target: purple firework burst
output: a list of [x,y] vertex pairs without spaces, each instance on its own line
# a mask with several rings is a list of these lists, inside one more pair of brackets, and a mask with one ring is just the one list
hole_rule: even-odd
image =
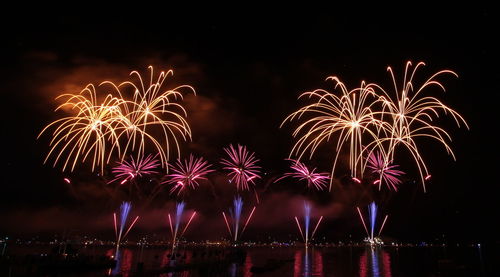
[[393,189],[397,192],[397,186],[403,182],[399,178],[406,173],[397,169],[400,166],[396,165],[393,165],[391,161],[387,161],[380,152],[375,153],[371,152],[368,158],[368,162],[367,167],[371,169],[371,173],[379,175],[379,178],[372,184],[378,184],[380,189],[382,182],[386,184],[389,188],[389,189]]
[[171,194],[177,191],[177,195],[181,194],[188,187],[194,189],[199,185],[198,181],[208,179],[204,176],[215,170],[209,169],[210,164],[201,157],[196,158],[192,155],[190,155],[189,159],[185,159],[184,161],[177,159],[176,163],[170,169],[175,173],[167,175],[168,179],[162,183],[173,184],[173,186],[170,191]]
[[255,156],[253,152],[249,152],[245,146],[237,145],[237,150],[232,144],[223,150],[227,153],[229,159],[222,159],[221,163],[226,166],[223,168],[229,170],[228,174],[230,181],[236,183],[237,189],[248,190],[249,188],[249,183],[254,184],[255,179],[260,178],[260,167],[255,164],[259,161]]
[[306,180],[308,188],[314,187],[318,190],[322,190],[327,187],[327,182],[329,179],[329,173],[316,173],[316,167],[311,170],[303,163],[299,161],[295,160],[289,160],[293,162],[292,163],[291,167],[292,172],[285,173],[282,177],[278,178],[275,182],[277,182],[282,179],[288,177],[296,178],[300,180]]
[[160,165],[158,159],[156,159],[156,156],[149,155],[146,157],[141,157],[136,161],[131,155],[130,161],[122,161],[118,166],[113,168],[112,171],[116,178],[109,183],[122,179],[121,180],[120,184],[123,185],[129,180],[136,178],[137,176],[141,177],[147,175],[158,173],[155,169]]

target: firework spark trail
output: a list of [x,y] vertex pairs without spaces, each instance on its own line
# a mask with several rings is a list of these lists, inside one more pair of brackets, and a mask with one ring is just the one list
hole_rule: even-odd
[[168,216],[169,224],[172,236],[173,238],[174,234],[173,236],[174,232],[173,225],[170,213],[168,213]]
[[116,213],[113,213],[114,224],[115,236],[116,237],[118,237],[117,226],[117,222]]
[[254,193],[257,204],[260,204],[260,201],[256,188],[254,188]]
[[161,183],[173,184],[173,186],[170,190],[170,195],[177,191],[177,196],[184,192],[188,187],[194,190],[199,186],[199,181],[208,179],[205,176],[209,173],[215,171],[210,168],[210,164],[201,157],[196,158],[192,155],[190,155],[189,159],[182,161],[178,158],[176,162],[171,168],[172,174],[167,175],[167,179]]
[[182,232],[181,233],[181,237],[182,237],[188,228],[192,220],[195,216],[196,215],[196,211],[194,211],[191,216],[184,228]]
[[316,232],[316,231],[318,228],[323,218],[323,216],[321,216],[316,225],[311,235],[311,238],[313,238]]
[[126,236],[130,231],[135,224],[139,218],[139,216],[136,216],[136,217],[133,222],[132,222],[127,230],[124,235],[125,238]]
[[179,236],[179,230],[182,219],[182,217],[184,213],[185,206],[185,202],[178,202],[176,205],[176,211],[174,220],[173,221],[169,212],[168,215],[169,225],[172,237],[172,248],[174,249],[178,240],[178,236],[182,237],[190,225],[192,221],[196,214],[196,212],[193,212],[190,217],[188,221],[182,230]]
[[305,239],[301,226],[297,217],[298,216],[295,216],[295,220],[297,224],[299,231],[304,241],[305,241]]
[[[375,238],[374,236],[376,225],[376,220],[378,212],[378,206],[374,203],[376,202],[371,202],[368,206],[368,221],[370,225],[370,229],[368,231],[368,229],[363,216],[358,206],[357,210],[369,240],[373,243]],[[386,215],[378,232],[379,237],[384,227],[388,217],[388,215]]]
[[384,219],[380,229],[378,233],[378,235],[379,237],[385,225],[386,221],[388,217],[388,215],[386,215]]
[[136,217],[127,230],[123,233],[129,213],[131,210],[131,203],[129,202],[123,202],[120,207],[119,223],[118,221],[119,226],[117,226],[116,213],[113,214],[115,233],[117,235],[116,248],[117,254],[121,242],[126,236],[128,234],[139,218],[138,216]]
[[234,240],[236,241],[238,237],[239,226],[241,215],[243,204],[242,198],[240,197],[236,197],[233,202],[234,207],[232,211],[233,222],[234,226]]
[[297,217],[294,217],[302,237],[304,241],[306,246],[308,245],[309,241],[313,239],[315,233],[321,222],[323,218],[323,216],[322,215],[316,224],[315,227],[313,231],[310,235],[311,211],[311,206],[309,203],[305,202],[303,207],[304,209],[304,216],[303,214],[304,222],[304,233]]
[[299,181],[306,180],[308,188],[314,187],[318,190],[323,190],[327,185],[327,181],[329,177],[327,173],[315,173],[316,167],[311,170],[303,163],[299,161],[290,159],[292,162],[291,168],[293,172],[288,172],[284,174],[273,182],[275,183],[287,177],[297,178]]
[[229,170],[228,174],[231,183],[234,182],[238,189],[247,190],[249,189],[249,183],[254,184],[255,179],[261,178],[259,174],[260,174],[260,167],[255,164],[260,160],[255,158],[255,153],[248,151],[246,147],[238,144],[236,149],[231,143],[230,147],[224,148],[224,150],[228,156],[228,159],[222,159],[220,163],[226,166],[223,169]]
[[178,202],[176,206],[176,215],[175,219],[174,240],[178,232],[179,227],[184,209],[185,205],[185,202]]
[[240,224],[242,219],[243,203],[242,197],[238,196],[233,199],[233,207],[229,209],[229,213],[231,221],[231,223],[228,219],[225,213],[223,211],[222,214],[229,234],[236,243],[239,237],[243,234],[252,218],[253,215],[256,209],[256,206],[253,207],[247,218],[243,227],[240,233]]
[[362,214],[358,206],[357,209],[357,210],[363,225],[366,232],[367,236],[369,236],[369,233],[366,225]]
[[128,215],[131,209],[131,203],[129,202],[123,202],[120,208],[120,222],[119,233],[119,237],[121,237],[123,230],[125,226]]
[[230,235],[231,236],[232,236],[232,232],[228,221],[226,216],[224,212],[222,212],[223,217],[225,221],[228,231]]
[[378,174],[378,179],[373,183],[378,185],[380,190],[382,183],[386,184],[389,188],[397,191],[397,186],[402,183],[400,177],[406,173],[397,169],[400,166],[394,165],[389,161],[383,157],[382,153],[379,151],[377,152],[371,152],[368,157],[366,167],[370,169],[372,174]]
[[371,236],[372,241],[374,236],[374,231],[376,222],[377,210],[377,205],[373,201],[372,204],[371,202],[368,209],[369,213],[369,217]]
[[250,214],[247,219],[243,228],[241,232],[242,235],[246,229],[247,226],[251,219],[256,208],[255,205],[252,209]]
[[390,121],[390,128],[387,136],[379,139],[376,146],[369,146],[377,149],[382,147],[387,161],[393,160],[397,148],[401,146],[407,150],[411,155],[419,171],[424,191],[426,191],[425,182],[425,176],[429,175],[427,167],[414,138],[429,138],[435,140],[440,143],[455,161],[455,156],[447,141],[451,141],[451,136],[447,133],[445,129],[435,125],[435,119],[439,118],[440,112],[451,116],[459,128],[463,123],[468,130],[469,128],[463,117],[458,113],[434,97],[421,95],[430,87],[435,86],[445,92],[445,87],[438,79],[438,77],[448,74],[458,77],[456,73],[450,70],[441,70],[431,76],[420,86],[414,83],[414,78],[418,69],[426,64],[420,61],[412,70],[412,64],[409,60],[406,65],[402,82],[399,86],[394,73],[391,67],[387,68],[392,80],[394,93],[390,94],[383,88],[379,85],[373,84],[373,88],[381,95],[379,99],[383,104],[383,121]]
[[307,245],[309,238],[309,231],[310,219],[311,207],[309,204],[305,203],[304,204],[304,220],[306,243]]

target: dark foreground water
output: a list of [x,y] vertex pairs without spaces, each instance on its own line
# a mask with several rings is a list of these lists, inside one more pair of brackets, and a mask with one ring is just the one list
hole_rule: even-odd
[[245,247],[238,248],[226,247],[179,247],[173,256],[171,250],[160,247],[148,248],[133,247],[120,249],[116,265],[108,265],[116,251],[110,247],[85,247],[76,250],[79,258],[71,263],[64,263],[59,260],[55,261],[44,255],[52,250],[48,247],[12,246],[9,253],[10,260],[2,259],[0,276],[145,276],[277,276],[281,277],[290,276],[451,276],[500,276],[498,272],[492,272],[500,266],[499,256],[496,251],[485,251],[485,247],[472,246],[452,247],[382,247],[374,248],[362,246],[324,247]]

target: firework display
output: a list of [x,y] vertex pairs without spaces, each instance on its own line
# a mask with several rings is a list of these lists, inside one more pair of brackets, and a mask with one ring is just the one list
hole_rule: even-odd
[[132,207],[131,203],[129,202],[123,202],[120,207],[119,215],[119,219],[117,222],[117,214],[115,213],[113,214],[114,226],[116,241],[116,253],[120,252],[119,251],[120,244],[122,241],[127,235],[135,224],[139,218],[139,216],[137,216],[129,226],[127,230],[124,232],[128,217],[130,211]]
[[159,155],[162,165],[166,166],[170,156],[170,151],[173,150],[180,154],[178,135],[184,140],[191,139],[191,129],[186,119],[187,113],[183,106],[176,102],[179,99],[183,100],[183,95],[180,90],[185,90],[195,93],[194,88],[188,85],[182,85],[168,89],[164,88],[165,81],[168,77],[173,75],[173,71],[169,70],[166,72],[162,71],[155,80],[154,68],[151,66],[147,68],[150,70],[149,78],[143,79],[140,73],[134,70],[129,74],[136,77],[136,81],[126,81],[117,85],[108,81],[102,83],[110,85],[116,90],[118,95],[123,96],[127,90],[133,91],[133,95],[131,99],[125,102],[122,108],[125,112],[124,120],[124,124],[118,125],[115,131],[117,135],[118,139],[115,144],[121,143],[122,152],[136,151],[138,156],[144,155],[147,145],[151,145]]
[[329,177],[327,173],[316,173],[316,168],[310,169],[303,163],[295,160],[291,160],[292,162],[291,168],[292,172],[285,173],[282,177],[279,178],[274,181],[275,183],[287,177],[297,178],[300,181],[307,181],[307,188],[314,188],[320,191],[326,188]]
[[[186,118],[186,110],[176,101],[183,98],[180,90],[187,89],[194,92],[192,87],[185,85],[165,90],[163,86],[167,77],[173,75],[173,71],[161,72],[155,81],[153,67],[149,66],[150,74],[149,82],[145,83],[138,71],[134,71],[130,74],[138,79],[135,83],[131,81],[123,82],[117,85],[109,81],[102,82],[99,87],[104,86],[111,86],[115,93],[102,96],[97,94],[95,85],[90,84],[78,94],[64,94],[56,98],[65,101],[55,109],[69,111],[72,115],[58,119],[46,126],[40,133],[38,137],[54,128],[50,142],[50,150],[46,157],[45,162],[51,157],[55,155],[54,166],[61,161],[63,165],[62,170],[69,168],[72,172],[77,163],[92,160],[92,172],[98,167],[102,173],[106,165],[114,155],[121,160],[130,152],[137,152],[137,160],[145,155],[145,151],[148,145],[155,149],[161,161],[161,165],[165,167],[170,157],[170,152],[174,150],[179,153],[179,136],[184,140],[191,139],[191,131]],[[126,97],[128,90],[133,90],[131,99]]]
[[297,224],[298,229],[304,242],[306,247],[313,238],[323,218],[323,216],[321,216],[312,232],[313,233],[310,232],[311,210],[311,206],[308,202],[304,202],[304,217],[303,215],[304,221],[304,228],[302,228],[296,215],[295,220]]
[[178,202],[176,205],[176,210],[175,217],[173,220],[169,212],[168,214],[168,218],[172,239],[172,248],[174,248],[177,243],[178,239],[178,237],[182,237],[188,228],[191,222],[195,216],[196,215],[196,211],[193,212],[190,217],[188,221],[180,233],[179,232],[180,225],[181,223],[183,213],[184,215],[185,202]]
[[[290,156],[296,155],[299,161],[308,151],[310,159],[321,143],[329,140],[336,135],[335,146],[336,153],[334,159],[331,175],[333,176],[341,150],[347,147],[349,151],[349,163],[352,177],[356,177],[364,171],[363,164],[358,160],[358,156],[362,154],[364,145],[368,144],[370,141],[365,142],[363,134],[369,135],[371,140],[378,140],[378,129],[385,127],[383,122],[377,119],[376,107],[379,101],[371,85],[368,85],[362,82],[360,88],[350,90],[336,77],[329,77],[326,79],[335,82],[335,88],[340,88],[340,96],[322,89],[306,92],[300,95],[299,98],[312,98],[316,100],[314,104],[307,105],[289,115],[283,122],[281,126],[287,121],[298,120],[310,114],[312,117],[304,120],[293,132],[293,136],[299,138],[290,152]],[[330,181],[330,191],[332,184]]]
[[[244,200],[240,195],[253,189],[258,206],[260,202],[256,187],[257,178],[267,185],[289,178],[305,183],[309,193],[321,195],[320,201],[325,200],[323,191],[331,191],[335,174],[344,168],[339,163],[345,163],[348,173],[337,180],[343,187],[369,194],[375,198],[391,195],[407,182],[406,175],[394,161],[406,153],[417,169],[424,191],[431,176],[420,149],[422,140],[428,139],[436,141],[455,159],[454,154],[449,144],[451,136],[436,120],[444,115],[454,118],[455,125],[469,127],[462,116],[435,97],[426,95],[428,88],[435,87],[444,91],[444,85],[438,80],[444,75],[457,76],[450,70],[438,71],[418,85],[416,72],[426,64],[420,62],[414,66],[409,61],[399,83],[391,67],[387,67],[394,87],[389,90],[378,84],[362,81],[358,88],[350,89],[337,77],[328,77],[326,81],[334,83],[332,91],[318,89],[302,93],[298,99],[311,101],[290,114],[282,121],[280,127],[289,122],[298,122],[292,133],[294,141],[287,160],[291,162],[288,172],[281,175],[262,169],[254,152],[249,151],[246,146],[229,144],[224,150],[224,157],[220,158],[221,170],[226,174],[222,178],[236,187],[236,195],[228,212],[221,213],[234,246],[239,241],[253,217],[256,207],[252,205],[247,217],[243,217]],[[38,135],[50,134],[49,150],[44,162],[53,159],[53,167],[61,163],[62,171],[74,171],[80,163],[89,163],[92,170],[109,184],[114,183],[115,192],[128,185],[130,189],[127,200],[136,199],[143,200],[142,193],[149,194],[148,203],[168,186],[169,194],[165,194],[162,204],[173,199],[176,203],[174,215],[167,213],[173,251],[197,214],[194,210],[189,217],[185,215],[186,195],[195,190],[215,172],[208,160],[191,154],[186,158],[180,159],[180,142],[191,140],[192,132],[187,120],[187,111],[179,102],[183,97],[183,89],[194,93],[192,86],[184,85],[164,88],[167,78],[173,75],[172,70],[155,75],[153,67],[149,67],[149,77],[144,79],[136,70],[130,73],[133,80],[117,83],[105,81],[97,86],[89,84],[79,93],[62,95],[56,98],[62,102],[55,110],[71,114],[49,123]],[[367,217],[356,207],[367,236],[365,241],[372,245],[384,244],[379,238],[388,218],[387,214],[377,230],[378,205],[374,201],[369,204]],[[120,245],[138,220],[138,216],[128,225],[128,218],[133,204],[125,201],[121,204],[119,212],[113,214],[117,257]],[[323,220],[321,215],[314,225],[311,216],[312,202],[304,201],[302,218],[294,217],[299,232],[306,246],[310,244]],[[329,173],[323,172],[307,164],[325,143],[330,151],[324,151],[333,164],[328,164]],[[220,188],[214,178],[209,180],[215,200],[229,190],[226,181]],[[61,177],[68,187],[80,181],[72,174],[71,178]],[[390,193],[373,192],[373,186],[388,188]],[[107,94],[100,95],[97,90],[103,87],[111,88]],[[119,164],[112,168],[106,167],[112,159]],[[174,152],[178,157],[174,162],[170,161]],[[270,202],[271,197],[264,197],[263,203]],[[317,165],[324,157],[310,163]],[[114,176],[107,182],[109,171]],[[188,149],[195,149],[196,140]],[[218,206],[217,217],[223,209]],[[358,194],[359,199],[368,196]],[[132,185],[138,189],[133,193]]]
[[366,241],[371,244],[381,244],[382,242],[379,237],[385,225],[388,215],[385,216],[382,224],[376,236],[374,235],[375,233],[376,223],[378,210],[378,206],[373,202],[369,204],[368,209],[368,221],[370,225],[369,226],[370,228],[368,229],[363,216],[358,206],[357,210],[365,230],[367,235]]
[[389,162],[384,158],[380,152],[372,152],[369,156],[367,162],[367,167],[372,171],[370,172],[374,174],[379,178],[373,182],[374,185],[378,185],[380,190],[382,183],[386,184],[389,188],[389,189],[393,189],[397,192],[398,185],[402,183],[400,177],[406,173],[397,169],[400,166],[394,165]]
[[387,170],[389,165],[394,159],[396,149],[402,146],[408,150],[419,170],[424,190],[426,176],[429,176],[428,170],[415,139],[420,137],[433,139],[442,144],[448,153],[455,157],[447,141],[451,139],[450,135],[441,127],[435,125],[435,120],[442,112],[453,117],[458,126],[462,123],[468,128],[467,124],[460,114],[450,108],[434,97],[422,95],[425,90],[432,86],[436,86],[444,90],[444,86],[436,79],[440,76],[446,74],[456,75],[453,71],[443,70],[434,74],[420,86],[414,84],[415,71],[425,63],[419,63],[411,70],[412,63],[408,62],[405,69],[402,85],[398,86],[395,75],[389,66],[388,70],[392,78],[395,92],[393,96],[378,84],[362,82],[360,87],[349,91],[344,84],[336,77],[328,77],[327,79],[335,82],[334,89],[341,90],[338,94],[319,89],[301,94],[299,98],[315,99],[314,103],[302,107],[285,118],[281,125],[291,120],[303,120],[293,133],[293,137],[299,137],[290,152],[290,156],[297,156],[298,161],[309,151],[309,159],[316,152],[320,144],[332,141],[335,147],[335,151],[331,175],[333,176],[337,165],[339,156],[344,148],[349,152],[349,166],[352,178],[359,180],[364,174],[366,162],[363,154],[379,151],[377,159],[381,160],[386,173],[384,178],[384,169],[380,173],[381,177],[379,183],[385,181],[388,186],[394,188],[397,182]]
[[421,85],[416,84],[414,80],[418,69],[426,64],[420,61],[412,70],[412,64],[409,60],[406,64],[402,80],[399,86],[395,75],[391,67],[386,68],[392,78],[394,93],[390,93],[380,86],[375,84],[373,86],[377,91],[380,100],[383,104],[383,120],[389,122],[390,129],[382,136],[378,138],[377,142],[372,144],[382,151],[385,158],[385,163],[394,160],[394,155],[399,147],[405,148],[411,155],[419,171],[424,191],[426,190],[425,184],[426,178],[429,174],[427,167],[421,154],[416,139],[420,138],[432,139],[440,143],[455,160],[455,156],[448,142],[452,138],[444,128],[436,125],[436,119],[438,119],[441,113],[448,116],[451,116],[459,127],[464,124],[467,129],[469,128],[463,117],[457,112],[444,104],[435,97],[425,95],[424,92],[429,88],[433,86],[445,91],[445,87],[438,79],[440,76],[448,74],[454,76],[459,76],[451,70],[441,70],[427,78]]
[[171,166],[171,171],[174,173],[167,175],[167,180],[162,183],[172,184],[173,185],[170,191],[171,195],[177,191],[177,196],[185,192],[187,188],[196,189],[199,185],[199,181],[208,179],[205,177],[208,173],[216,171],[211,169],[210,168],[210,164],[201,157],[196,158],[191,154],[189,158],[182,161],[178,159],[175,164]]
[[255,180],[260,178],[260,167],[255,164],[259,161],[255,156],[254,152],[249,152],[245,146],[237,145],[237,148],[232,145],[223,149],[228,156],[227,160],[222,158],[221,163],[226,166],[223,169],[229,170],[228,174],[230,181],[235,183],[238,190],[249,190],[249,183],[254,184]]
[[238,196],[234,198],[233,204],[233,208],[229,210],[230,221],[224,212],[222,212],[223,217],[229,234],[233,239],[234,242],[238,241],[238,239],[245,231],[247,226],[251,219],[256,208],[255,205],[252,209],[241,231],[240,230],[241,216],[243,208],[243,202],[242,198]]
[[109,183],[120,180],[120,184],[123,185],[128,181],[137,177],[140,177],[157,173],[156,168],[159,167],[159,162],[153,155],[149,155],[145,157],[146,158],[141,157],[137,160],[134,159],[134,157],[130,157],[130,161],[124,161],[118,166],[113,168],[112,172],[116,177]]
[[78,94],[62,94],[55,99],[60,100],[64,100],[64,103],[58,106],[55,110],[70,110],[74,115],[61,118],[56,120],[45,127],[39,135],[39,137],[50,129],[55,128],[51,135],[50,145],[50,150],[46,157],[45,161],[46,163],[51,156],[55,156],[54,167],[60,160],[63,164],[63,171],[69,168],[73,171],[78,161],[84,162],[88,159],[92,159],[92,172],[97,166],[103,171],[104,165],[108,163],[115,149],[120,156],[120,148],[109,143],[109,141],[117,141],[118,137],[115,131],[116,126],[123,123],[123,114],[119,107],[124,104],[125,100],[115,97],[110,94],[106,95],[100,102],[97,95],[95,86],[90,84]]

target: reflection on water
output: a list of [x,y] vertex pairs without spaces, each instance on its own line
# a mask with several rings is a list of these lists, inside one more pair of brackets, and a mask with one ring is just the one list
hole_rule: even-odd
[[237,275],[237,264],[235,263],[231,263],[230,267],[229,268],[229,272],[231,277],[236,277]]
[[323,258],[322,253],[318,250],[313,249],[309,248],[304,248],[306,249],[296,250],[294,257],[294,272],[293,277],[303,276],[324,276],[323,269]]
[[[177,266],[187,265],[191,264],[193,256],[193,252],[189,251],[184,251],[182,254],[178,252],[173,252],[168,250],[163,253],[160,268],[174,268]],[[176,276],[183,277],[187,277],[191,276],[189,271],[185,270],[178,272],[170,272],[164,273],[157,275],[160,277],[171,277]]]
[[[112,257],[117,261],[112,268],[107,268],[108,264],[92,269],[70,269],[72,277],[118,276],[154,276],[167,277],[182,276],[186,277],[211,276],[257,277],[266,276],[292,277],[309,276],[334,276],[338,277],[351,276],[367,277],[372,276],[390,277],[395,276],[435,276],[439,275],[454,276],[493,276],[488,271],[497,270],[488,263],[498,257],[499,252],[476,245],[472,247],[449,248],[445,250],[441,247],[351,247],[312,247],[308,248],[298,247],[207,247],[206,246],[178,248],[173,255],[171,247],[144,247],[121,248],[119,253],[115,253],[115,248],[109,247],[79,248],[80,262],[92,262],[103,261],[104,256]],[[12,248],[10,255],[18,255],[12,271],[12,276],[52,276],[50,272],[37,274],[42,270],[40,264],[52,261],[45,255],[51,248],[20,247],[16,250]],[[5,272],[0,262],[0,277]]]
[[[370,276],[377,277],[381,276],[386,277],[392,277],[391,268],[391,264],[390,255],[383,249],[379,247],[367,247],[364,251],[360,257],[359,264],[359,277],[365,277]],[[380,260],[382,260],[382,272],[380,269]]]
[[117,250],[119,251],[116,251],[115,256],[114,255],[116,262],[115,267],[111,270],[110,275],[114,276],[115,275],[119,274],[121,270],[120,271],[121,261],[121,251]]
[[251,269],[253,265],[252,262],[251,256],[249,255],[247,255],[245,259],[244,266],[243,275],[244,277],[248,277],[252,276]]
[[[110,275],[114,276],[120,274],[124,277],[128,277],[132,269],[132,262],[133,254],[131,250],[127,249],[122,249],[124,250],[118,250],[115,255],[116,264],[114,268],[111,270]],[[109,250],[108,253],[110,252]]]
[[244,261],[242,258],[241,260],[237,259],[229,265],[229,276],[234,277],[240,276],[245,277],[249,277],[253,276],[252,271],[251,272],[253,265],[251,255],[247,255],[247,254],[248,253],[244,252],[242,253],[238,253],[243,256],[244,256]]

